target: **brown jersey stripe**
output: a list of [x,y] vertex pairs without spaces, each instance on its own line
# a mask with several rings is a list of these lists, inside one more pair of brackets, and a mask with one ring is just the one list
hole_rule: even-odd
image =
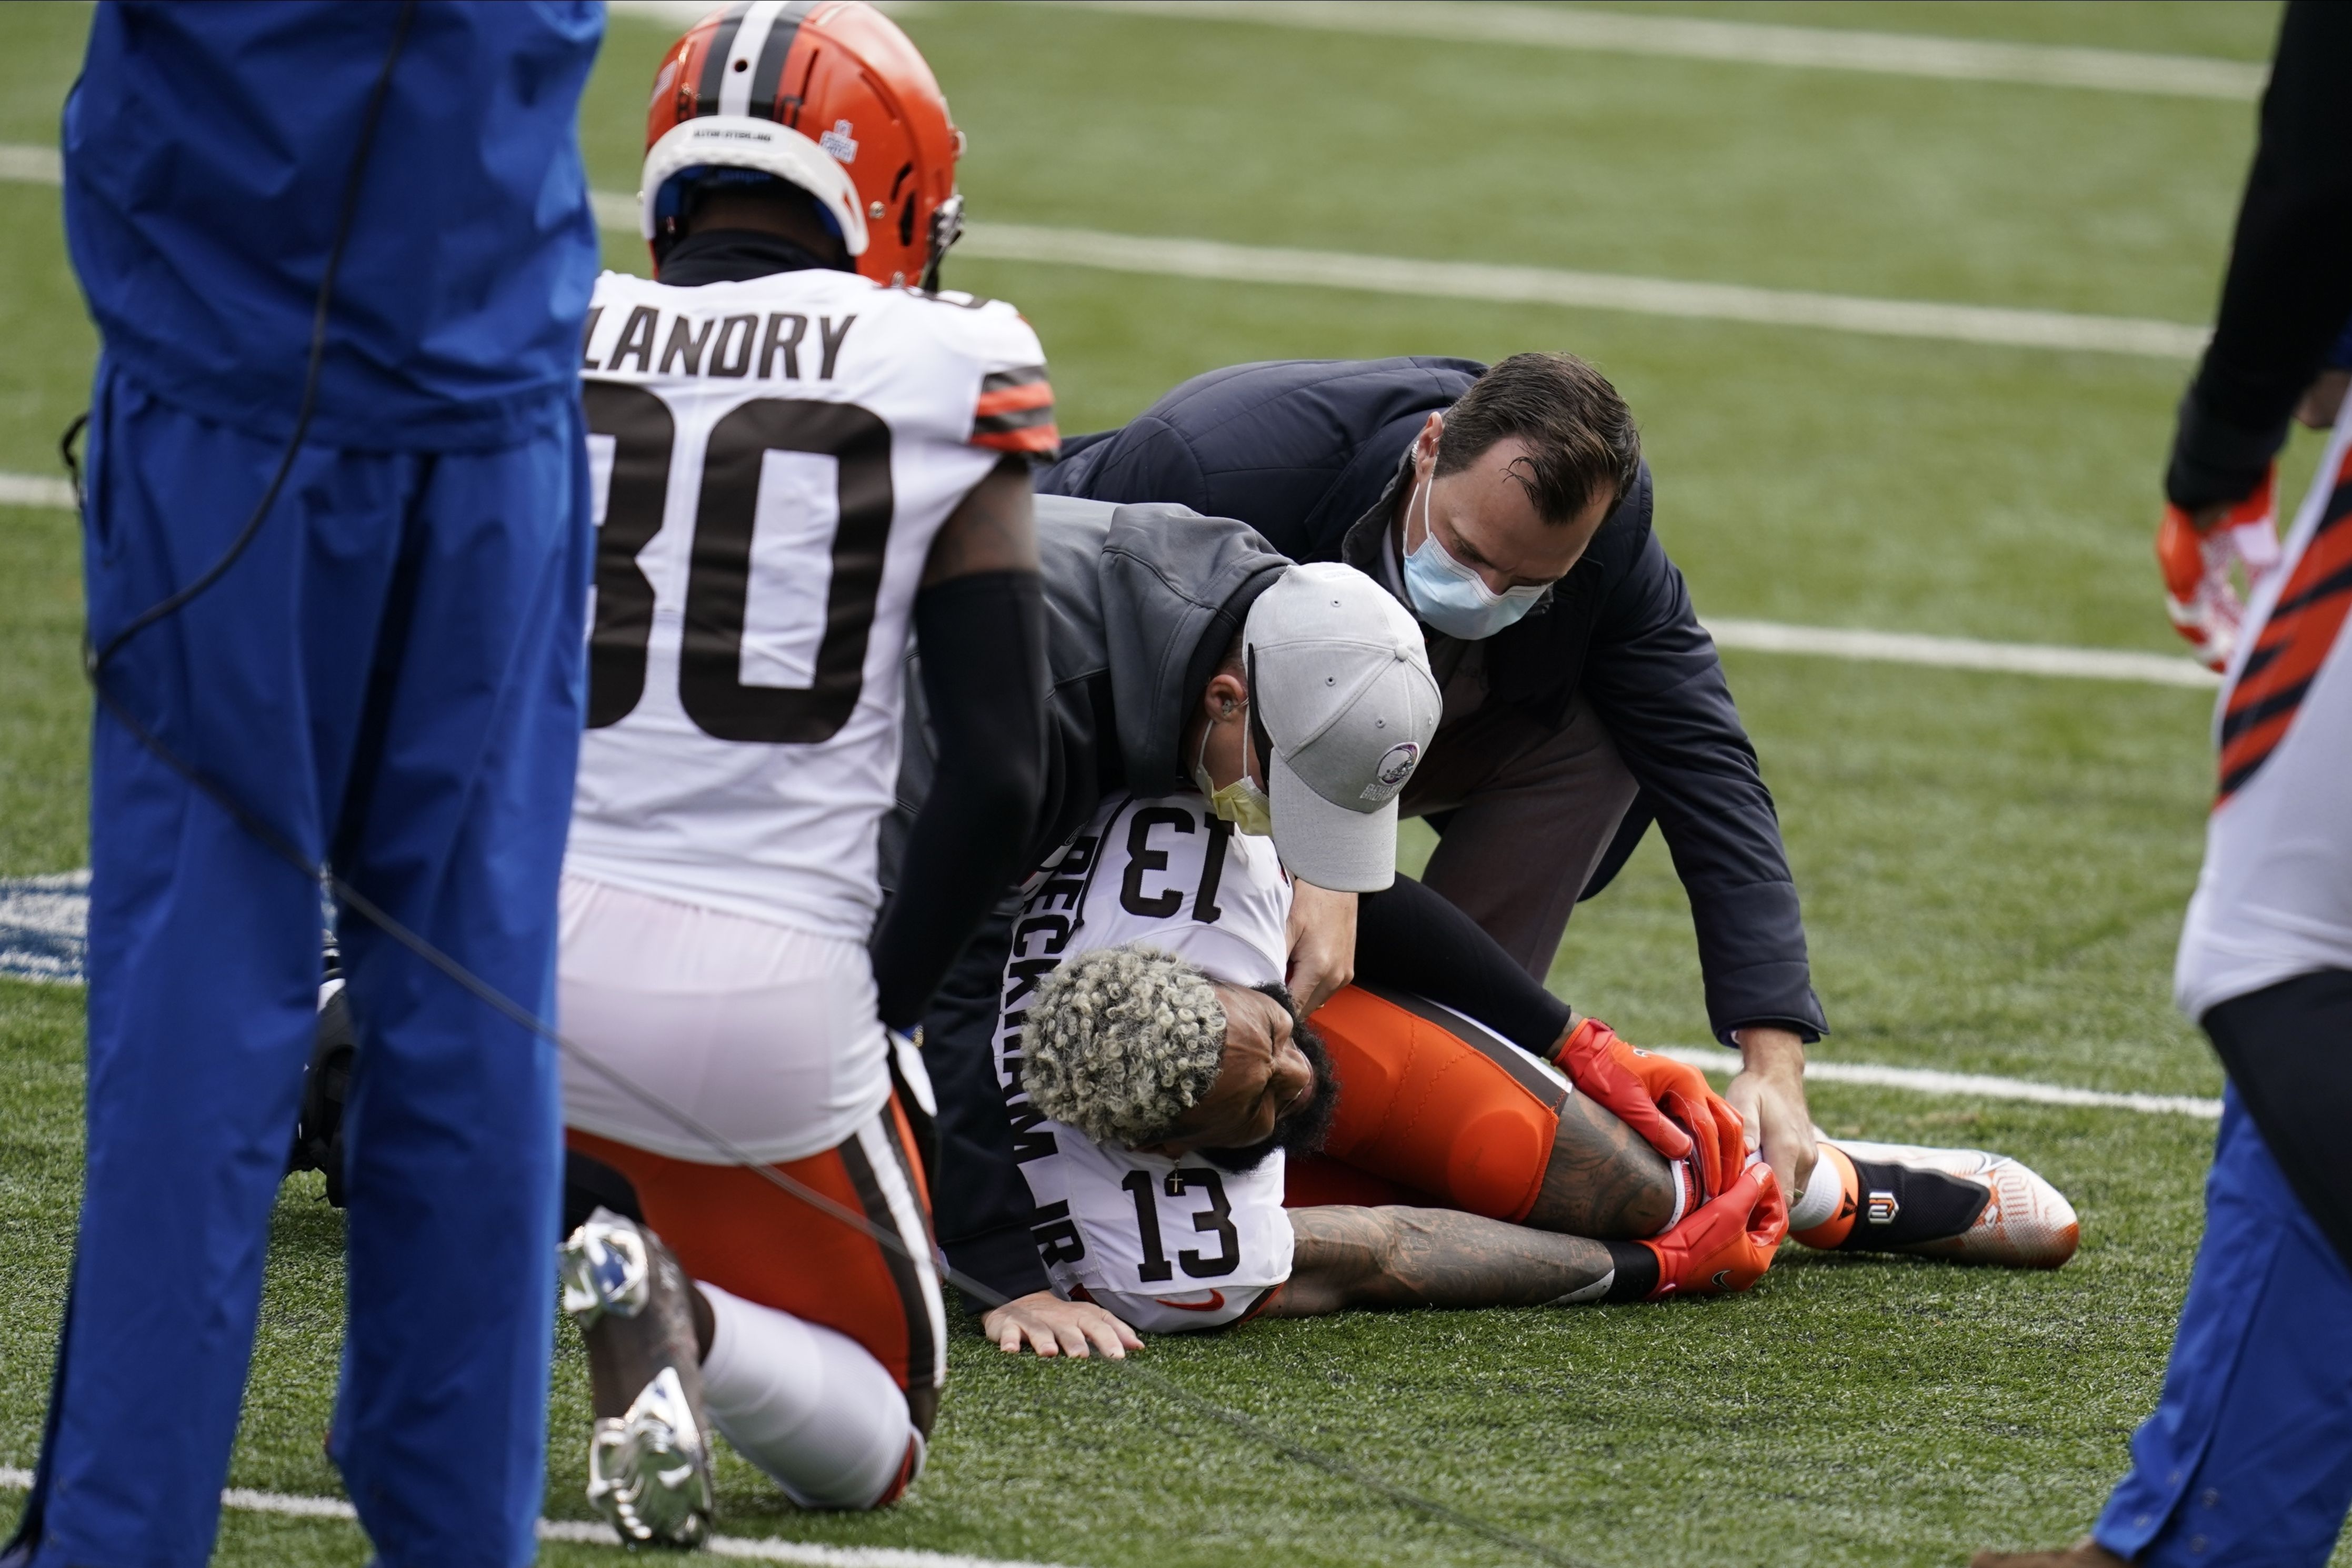
[[711,35],[698,79],[695,117],[717,114],[719,110],[720,96],[730,55],[741,24],[751,7],[751,0],[740,0],[730,6]]
[[1519,1086],[1546,1107],[1556,1112],[1570,1096],[1570,1089],[1538,1064],[1536,1058],[1468,1019],[1415,995],[1360,982],[1359,988],[1433,1026],[1499,1065]]
[[[912,1260],[894,1248],[879,1247],[899,1298],[908,1343],[907,1385],[909,1390],[937,1386],[940,1349],[934,1336],[923,1281]],[[860,1142],[852,1136],[836,1149],[869,1222],[912,1248],[929,1247],[928,1236],[908,1236],[902,1230]],[[884,1124],[895,1142],[895,1133],[886,1113]]]
[[1049,402],[1040,406],[1011,409],[1001,413],[987,413],[975,418],[973,428],[975,435],[1005,434],[1055,425],[1054,409]]
[[1045,383],[1048,380],[1046,366],[1037,365],[990,372],[984,376],[982,385],[982,393],[996,392],[1014,387]]

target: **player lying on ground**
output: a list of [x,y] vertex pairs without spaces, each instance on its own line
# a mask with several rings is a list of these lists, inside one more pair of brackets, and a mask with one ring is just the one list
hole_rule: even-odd
[[[1536,1249],[1582,1281],[1536,1299],[1558,1300],[1617,1270],[1609,1290],[1691,1286],[1665,1263],[1593,1244],[1649,1238],[1737,1183],[1746,1154],[1737,1118],[1693,1069],[1636,1052],[1544,990],[1470,919],[1427,888],[1402,877],[1363,897],[1355,954],[1360,979],[1315,1016],[1331,1043],[1329,1071],[1315,1071],[1306,1045],[1243,1044],[1292,1034],[1265,988],[1284,981],[1293,884],[1277,852],[1286,791],[1273,790],[1274,812],[1238,809],[1277,768],[1339,800],[1381,754],[1339,742],[1380,731],[1380,690],[1343,701],[1363,674],[1419,654],[1419,634],[1399,609],[1349,568],[1295,567],[1252,604],[1236,646],[1202,688],[1182,732],[1198,791],[1110,801],[1034,876],[1004,970],[995,1047],[998,1087],[1013,1120],[1010,1153],[1034,1203],[1032,1239],[1058,1294],[1088,1299],[1143,1327],[1212,1326],[1261,1307],[1290,1272],[1293,1228],[1274,1212],[1281,1204],[1435,1207],[1586,1240]],[[1980,1260],[2056,1264],[2072,1252],[2074,1218],[2062,1197],[2023,1166],[1977,1153],[1858,1145],[1819,1160],[1804,1197],[1809,1241],[1853,1249],[1935,1249]],[[1077,1028],[1078,1095],[1066,1101],[1030,1071],[1038,988],[1057,967],[1092,950],[1143,942],[1230,986],[1235,1013],[1213,1028],[1192,987],[1196,1032],[1180,1051],[1188,1078],[1146,1083],[1138,1110],[1108,1120],[1085,1090],[1122,1071],[1132,1029],[1098,1039]],[[983,1325],[1003,1348],[1085,1353],[1087,1338],[1042,1339],[1002,1307]],[[1265,1099],[1249,1128],[1219,1124],[1210,1099],[1248,1091]],[[1252,690],[1318,706],[1255,723]],[[1326,1121],[1328,1159],[1289,1166]],[[1229,1083],[1214,1045],[1231,1034],[1244,1057]],[[1558,1267],[1521,1282],[1533,1291],[1561,1282]],[[1234,1148],[1250,1159],[1193,1157],[1197,1150]],[[1089,1334],[1094,1349],[1118,1354],[1117,1337]],[[1296,678],[1328,661],[1332,680]],[[1370,1301],[1396,1284],[1369,1279]],[[1290,845],[1315,848],[1292,821]]]
[[[1040,1197],[1040,1245],[1058,1290],[1102,1303],[1146,1331],[1218,1328],[1262,1314],[1307,1317],[1358,1307],[1565,1305],[1743,1290],[1764,1273],[1785,1230],[1785,1213],[1769,1167],[1754,1163],[1687,1215],[1675,1171],[1612,1117],[1557,1082],[1560,1116],[1517,1224],[1454,1207],[1284,1206],[1286,1155],[1315,1153],[1348,1092],[1332,1057],[1278,983],[1236,984],[1140,942],[1087,950],[1057,967],[1023,1013],[1008,1063],[1026,1087],[1030,1136],[1052,1145],[1026,1167]],[[1483,1194],[1484,1134],[1494,1134],[1507,1158],[1534,1119],[1490,1083],[1487,1118],[1450,1148],[1465,1190]],[[1391,1053],[1385,1063],[1442,1080],[1476,1076],[1473,1049],[1418,1051],[1444,1036]],[[1410,1115],[1381,1130],[1409,1147],[1418,1133]],[[1731,1151],[1742,1145],[1736,1115],[1717,1102]]]

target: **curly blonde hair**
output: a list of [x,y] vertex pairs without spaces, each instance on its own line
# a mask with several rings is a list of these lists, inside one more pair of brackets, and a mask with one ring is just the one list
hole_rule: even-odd
[[1065,962],[1042,986],[1024,1025],[1023,1082],[1034,1107],[1101,1142],[1132,1145],[1160,1141],[1207,1092],[1220,1072],[1226,1030],[1224,1009],[1204,972],[1162,951],[1140,943],[1090,950]]

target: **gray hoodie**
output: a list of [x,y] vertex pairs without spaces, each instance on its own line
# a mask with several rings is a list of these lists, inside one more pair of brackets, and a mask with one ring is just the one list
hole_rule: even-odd
[[[1105,796],[1115,789],[1155,796],[1190,788],[1189,760],[1178,755],[1185,721],[1258,596],[1292,565],[1246,524],[1203,517],[1179,505],[1125,505],[1040,495],[1034,507],[1048,622],[1049,714],[1046,789],[1024,863],[1034,867],[1084,825]],[[906,734],[897,793],[898,810],[884,832],[884,881],[891,886],[905,831],[933,783],[933,762],[917,651],[908,657]]]

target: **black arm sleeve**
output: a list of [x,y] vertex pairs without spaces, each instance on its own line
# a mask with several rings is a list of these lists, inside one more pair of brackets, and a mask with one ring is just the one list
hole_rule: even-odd
[[958,576],[921,591],[914,613],[927,705],[938,742],[934,784],[908,831],[897,890],[871,946],[880,1017],[891,1028],[908,1028],[919,1020],[934,990],[996,897],[1015,875],[1043,791],[1045,773],[1045,695],[1048,688],[1042,582],[1035,572],[1005,571]]
[[1697,620],[1683,578],[1653,534],[1624,580],[1614,589],[1597,622],[1583,679],[1584,690],[1656,818],[1690,903],[1711,1028],[1727,1044],[1733,1030],[1764,1024],[1790,1030],[1810,1041],[1827,1032],[1826,1019],[1812,989],[1799,901],[1772,800],[1730,694],[1717,650]]
[[2273,76],[2261,110],[2259,143],[2241,206],[2214,338],[2183,402],[2166,479],[2167,498],[2186,509],[2242,499],[2254,490],[2284,439],[2292,412],[2352,314],[2352,6],[2295,0],[2286,7]]
[[1423,883],[1400,874],[1389,889],[1360,897],[1355,961],[1360,982],[1416,994],[1474,1019],[1533,1054],[1545,1058],[1568,1028],[1571,1009],[1533,978],[1466,915]]

